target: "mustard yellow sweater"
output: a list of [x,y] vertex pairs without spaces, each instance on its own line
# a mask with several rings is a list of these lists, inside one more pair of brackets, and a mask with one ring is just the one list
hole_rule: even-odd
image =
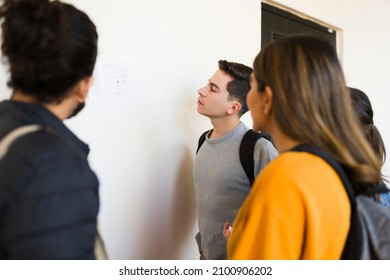
[[228,243],[228,259],[340,259],[350,226],[350,207],[349,200],[340,179],[335,171],[322,159],[314,155],[304,152],[287,152],[282,154],[266,166],[256,180],[248,197],[239,212],[233,225],[233,231]]

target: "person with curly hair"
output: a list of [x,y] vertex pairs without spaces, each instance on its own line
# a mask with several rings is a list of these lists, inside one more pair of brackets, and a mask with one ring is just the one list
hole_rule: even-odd
[[12,132],[29,125],[36,125],[39,129],[24,135],[15,140],[2,158],[0,166],[0,259],[95,259],[94,251],[97,228],[97,216],[99,208],[98,179],[88,162],[89,147],[64,125],[64,120],[74,116],[84,107],[86,97],[92,82],[92,77],[97,55],[97,42],[98,36],[95,25],[86,14],[73,6],[59,1],[39,0],[5,0],[0,7],[0,14],[2,33],[2,54],[9,67],[10,78],[8,84],[12,91],[11,99],[0,102],[0,142]]

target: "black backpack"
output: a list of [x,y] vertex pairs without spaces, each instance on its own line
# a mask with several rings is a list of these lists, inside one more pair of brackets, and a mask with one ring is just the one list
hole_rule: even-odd
[[[390,208],[380,204],[365,194],[355,192],[345,170],[337,161],[327,154],[319,149],[307,144],[303,144],[294,148],[292,151],[301,151],[310,153],[318,156],[325,160],[337,173],[342,181],[349,198],[351,206],[351,225],[341,259],[357,260],[358,259],[375,259],[390,260]],[[389,190],[383,183],[374,189],[370,194],[377,193],[389,192]]]
[[[249,180],[251,187],[255,179],[254,172],[254,161],[253,154],[255,145],[258,140],[263,137],[269,141],[272,141],[269,135],[264,133],[256,132],[250,128],[244,135],[240,145],[240,152],[239,150],[241,164]],[[206,138],[206,135],[212,130],[208,130],[203,133],[200,137],[198,141],[198,146],[196,152],[197,153],[204,142]]]

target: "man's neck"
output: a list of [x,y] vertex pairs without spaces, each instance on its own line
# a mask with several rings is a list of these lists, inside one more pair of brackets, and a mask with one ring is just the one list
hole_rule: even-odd
[[213,131],[211,135],[210,136],[211,139],[219,138],[223,136],[240,124],[240,119],[238,118],[218,118],[216,119],[211,119],[211,122],[213,126]]
[[11,100],[14,101],[26,103],[37,103],[35,99],[31,96],[24,94],[21,92],[17,91],[13,93],[11,97]]
[[51,112],[61,120],[63,121],[66,117],[66,110],[64,110],[64,106],[62,106],[59,104],[51,104],[41,103],[37,102],[35,98],[29,95],[27,95],[21,92],[15,91],[12,95],[11,100],[14,101],[28,103],[40,104]]

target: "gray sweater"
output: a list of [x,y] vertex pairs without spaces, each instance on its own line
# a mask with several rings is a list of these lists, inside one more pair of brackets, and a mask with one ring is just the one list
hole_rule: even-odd
[[[200,247],[205,255],[206,259],[226,259],[226,240],[223,234],[223,227],[226,222],[233,223],[239,209],[249,193],[250,189],[250,184],[247,176],[240,162],[239,155],[239,149],[241,141],[244,135],[249,129],[242,121],[239,125],[222,137],[215,139],[209,139],[207,136],[205,141],[199,150],[195,159],[194,170],[194,177],[199,229],[201,241]],[[276,157],[278,153],[272,144],[264,138],[260,138],[257,142],[254,150],[255,176],[271,160]]]

